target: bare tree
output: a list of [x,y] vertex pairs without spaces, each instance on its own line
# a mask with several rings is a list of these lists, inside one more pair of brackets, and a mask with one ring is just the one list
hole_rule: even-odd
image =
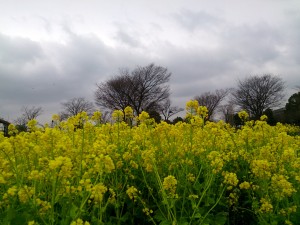
[[280,77],[269,75],[271,74],[266,74],[262,76],[252,76],[247,78],[243,80],[239,80],[237,89],[232,93],[233,97],[232,99],[234,103],[242,108],[242,109],[247,110],[250,115],[253,119],[259,119],[260,117],[266,109],[276,107],[280,105],[282,100],[284,96],[285,85],[283,81]]
[[64,119],[65,119],[71,116],[74,116],[81,112],[85,111],[90,117],[94,111],[94,107],[93,103],[86,100],[85,99],[85,98],[80,97],[78,98],[73,98],[66,102],[61,103],[61,106],[62,104],[64,110],[60,113],[61,118]]
[[22,115],[15,120],[14,122],[19,130],[22,131],[26,131],[27,129],[27,125],[28,121],[35,119],[42,114],[43,110],[42,111],[42,107],[38,107],[32,106],[34,107],[23,106],[21,109]]
[[162,103],[169,98],[169,86],[166,84],[169,80],[171,75],[166,68],[152,64],[144,67],[138,67],[131,72],[127,69],[120,71],[119,75],[103,83],[97,84],[97,89],[95,93],[95,101],[98,106],[113,110],[117,109],[124,110],[126,106],[131,106],[136,114],[138,114],[142,111],[158,111],[162,108]]
[[41,115],[43,111],[42,108],[43,107],[36,107],[34,106],[30,108],[27,106],[23,106],[21,110],[23,112],[22,117],[23,117],[28,121],[34,119],[35,119],[40,115]]
[[106,111],[105,111],[103,113],[102,111],[101,122],[102,123],[104,124],[110,122],[111,121],[111,117],[110,112]]
[[184,110],[183,108],[180,108],[176,106],[171,106],[171,101],[168,99],[163,103],[162,108],[160,111],[160,112],[163,116],[163,118],[165,121],[169,121],[170,117]]
[[213,116],[216,111],[216,110],[224,98],[228,95],[231,90],[232,89],[219,89],[213,92],[206,92],[204,93],[199,96],[195,96],[194,99],[198,101],[199,105],[204,106],[206,106],[208,110],[208,120],[212,119]]
[[26,130],[26,125],[28,121],[28,119],[27,121],[24,117],[20,116],[22,117],[18,117],[15,121],[14,119],[14,124],[19,127],[22,127],[22,130]]
[[221,105],[219,108],[219,110],[225,122],[230,124],[233,125],[234,121],[234,117],[235,113],[233,104],[227,103],[229,104]]
[[127,106],[131,106],[131,101],[132,101],[131,97],[133,94],[133,87],[129,71],[126,69],[124,69],[119,71],[119,75],[114,77],[107,81],[99,84],[97,84],[97,89],[95,93],[96,104],[101,107],[102,107],[113,110],[118,109],[124,110]]

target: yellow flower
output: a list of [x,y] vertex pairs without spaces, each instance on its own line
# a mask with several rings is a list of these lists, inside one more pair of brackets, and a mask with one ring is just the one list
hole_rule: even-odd
[[156,159],[155,158],[155,150],[153,149],[150,149],[142,151],[141,155],[143,160],[143,165],[145,168],[147,172],[152,172],[153,170],[153,163],[154,163]]
[[92,114],[94,115],[90,118],[94,121],[97,122],[101,122],[101,118],[102,114],[100,111],[96,111]]
[[52,170],[60,169],[59,170],[58,176],[63,177],[71,177],[72,175],[72,169],[73,165],[71,159],[67,157],[59,156],[60,157],[56,157],[55,160],[50,160],[49,163],[49,168]]
[[224,179],[223,183],[227,185],[236,186],[238,184],[239,180],[237,179],[237,175],[234,173],[225,171],[225,172],[222,173],[223,177],[224,175]]
[[92,189],[92,184],[90,179],[83,179],[79,181],[79,184],[83,187],[84,187],[86,191],[91,191]]
[[252,185],[248,182],[246,181],[244,182],[239,185],[240,189],[249,189],[251,186]]
[[163,189],[171,193],[171,194],[175,194],[177,185],[177,181],[175,177],[171,175],[170,175],[166,177],[165,176],[163,183]]
[[33,196],[35,192],[34,188],[25,186],[21,188],[20,189],[18,192],[18,196],[21,203],[25,203],[29,201],[29,199]]
[[116,165],[117,169],[118,169],[122,168],[123,164],[123,162],[121,161],[117,161]]
[[14,124],[9,124],[8,129],[9,135],[13,135],[18,133],[18,131],[15,126]]
[[139,114],[138,119],[139,122],[140,120],[140,123],[146,122],[150,117],[148,113],[144,111],[143,111]]
[[109,190],[110,195],[109,199],[108,199],[110,203],[114,203],[116,200],[116,195],[115,191],[111,188],[107,189]]
[[271,171],[270,167],[271,167],[269,162],[266,160],[256,160],[256,159],[252,161],[251,165],[251,169],[253,174],[260,178],[267,178],[271,176]]
[[41,171],[36,170],[32,170],[29,175],[28,178],[30,180],[38,180],[44,177],[44,173]]
[[129,118],[133,118],[133,109],[129,106],[128,106],[124,109],[125,117],[131,119]]
[[95,163],[94,168],[95,172],[97,172],[101,174],[104,173],[111,173],[115,168],[114,162],[113,161],[109,155],[106,155],[100,154],[98,158],[97,156],[95,159]]
[[60,116],[58,114],[54,114],[53,116],[52,114],[52,120],[55,122],[59,122],[60,120]]
[[238,197],[237,193],[233,192],[229,194],[229,198],[228,201],[229,199],[229,204],[230,206],[234,205],[238,203]]
[[286,162],[292,162],[295,158],[296,160],[296,154],[295,149],[291,148],[287,148],[289,149],[285,149],[282,154],[281,159]]
[[4,175],[0,175],[0,184],[4,184],[7,183],[7,182],[3,176]]
[[294,214],[297,210],[297,205],[295,205],[290,207],[289,206],[288,211],[289,213],[293,213],[294,211]]
[[135,169],[138,169],[138,165],[135,161],[131,160],[130,162],[130,166]]
[[81,123],[79,124],[83,124],[87,121],[88,121],[89,118],[87,112],[83,111],[79,113],[76,115],[77,120]]
[[196,115],[199,104],[197,100],[191,100],[186,103],[186,107],[187,117],[193,116]]
[[206,106],[199,106],[197,109],[197,114],[202,118],[206,118],[208,114],[208,110]]
[[275,196],[279,199],[281,199],[285,197],[289,197],[296,191],[292,184],[288,181],[287,180],[285,176],[283,175],[274,174],[271,179],[271,185],[273,192],[274,190]]
[[144,208],[143,211],[147,216],[150,216],[153,212],[154,211],[148,208]]
[[245,121],[249,118],[249,114],[247,112],[243,110],[243,111],[238,112],[238,114],[239,118],[243,121]]
[[125,152],[122,157],[125,161],[128,161],[132,159],[133,157],[130,152]]
[[85,222],[81,219],[79,217],[76,221],[72,221],[70,225],[90,225],[90,223],[86,221]]
[[129,187],[126,191],[126,192],[128,196],[131,200],[135,200],[136,196],[137,198],[138,190],[133,186]]
[[51,210],[51,203],[46,201],[40,200],[42,199],[37,198],[36,200],[36,204],[40,207],[39,212],[42,214],[46,213],[50,208]]
[[36,124],[37,126],[37,121],[34,119],[30,120],[27,124],[27,125],[30,131],[36,131],[37,129]]
[[91,199],[93,199],[95,202],[95,204],[100,203],[102,202],[104,195],[107,191],[108,190],[106,186],[101,183],[99,183],[92,187],[91,192],[90,200]]
[[187,173],[187,180],[191,182],[193,182],[197,179],[196,178],[193,174],[189,173],[188,175]]
[[262,115],[260,118],[261,121],[267,121],[268,117],[266,115]]
[[273,207],[271,203],[265,198],[261,198],[260,203],[261,203],[260,212],[266,213],[271,212],[273,211]]
[[112,117],[115,122],[119,122],[123,121],[124,117],[124,115],[122,111],[120,110],[116,110],[112,113]]
[[14,186],[10,187],[7,191],[7,194],[11,196],[15,196],[17,192],[18,191],[16,186]]
[[213,168],[212,172],[215,174],[221,171],[223,167],[224,163],[224,161],[220,152],[216,151],[211,151],[208,155],[207,157],[209,161],[210,160],[212,168]]
[[285,220],[285,224],[288,225],[293,225],[293,223],[291,221],[287,220]]

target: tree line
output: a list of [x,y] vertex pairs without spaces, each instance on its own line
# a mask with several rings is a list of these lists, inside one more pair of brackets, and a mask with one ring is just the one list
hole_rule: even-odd
[[[182,108],[172,105],[170,98],[170,90],[168,82],[170,81],[171,74],[166,67],[158,66],[152,63],[145,66],[138,66],[131,71],[128,69],[120,69],[116,75],[107,80],[96,85],[95,96],[95,103],[91,102],[82,97],[74,98],[61,103],[62,110],[59,114],[62,121],[85,110],[90,116],[95,111],[97,105],[103,113],[103,122],[108,122],[110,113],[114,110],[120,110],[124,112],[125,108],[129,105],[133,110],[135,116],[144,111],[148,112],[150,116],[158,122],[162,120],[170,122],[171,117],[182,111]],[[279,77],[268,74],[262,75],[254,75],[238,81],[235,88],[220,89],[213,91],[202,93],[193,97],[200,105],[208,107],[208,115],[207,120],[213,120],[217,114],[226,122],[236,125],[239,123],[236,113],[241,110],[247,111],[251,119],[257,120],[264,114],[268,115],[270,123],[276,123],[274,108],[281,106],[283,103],[285,88],[285,82]],[[277,120],[281,122],[300,125],[300,87],[297,87],[298,92],[292,95],[289,99]],[[26,129],[26,124],[29,120],[37,118],[43,111],[41,107],[22,107],[22,115],[14,122],[21,128]],[[184,120],[182,117],[176,117],[173,122]]]

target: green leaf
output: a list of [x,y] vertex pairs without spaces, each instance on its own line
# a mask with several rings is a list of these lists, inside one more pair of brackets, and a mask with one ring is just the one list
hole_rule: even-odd
[[72,220],[76,219],[77,214],[78,210],[78,207],[76,205],[72,204],[70,211],[70,216],[72,219]]
[[154,217],[157,221],[161,221],[165,220],[165,218],[160,212],[156,212],[154,216]]
[[228,217],[228,213],[224,212],[220,212],[216,214],[213,218],[214,224],[219,225],[224,225],[226,222]]
[[127,212],[119,219],[123,222],[129,221],[128,220],[130,216],[131,215]]
[[205,206],[209,206],[215,204],[215,199],[208,197],[205,202]]
[[167,220],[164,220],[160,223],[158,224],[163,225],[172,225],[172,222],[171,222]]
[[11,220],[11,224],[16,225],[22,225],[26,224],[27,219],[25,214],[17,214],[19,215],[15,215],[15,217]]
[[177,224],[180,225],[187,225],[190,224],[186,221],[181,221]]

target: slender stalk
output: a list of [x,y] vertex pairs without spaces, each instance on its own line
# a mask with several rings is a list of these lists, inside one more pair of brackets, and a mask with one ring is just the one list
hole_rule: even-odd
[[221,197],[222,197],[224,192],[226,188],[226,185],[222,190],[222,191],[219,197],[216,202],[207,212],[203,218],[200,224],[200,225],[204,223],[203,222],[205,221],[205,219],[213,209],[217,206],[220,201]]
[[206,187],[202,193],[202,194],[196,206],[190,219],[190,223],[188,224],[191,224],[193,219],[194,219],[194,217],[199,206],[202,200],[210,186],[213,179],[213,174],[211,174],[209,179],[208,182],[207,186]]

